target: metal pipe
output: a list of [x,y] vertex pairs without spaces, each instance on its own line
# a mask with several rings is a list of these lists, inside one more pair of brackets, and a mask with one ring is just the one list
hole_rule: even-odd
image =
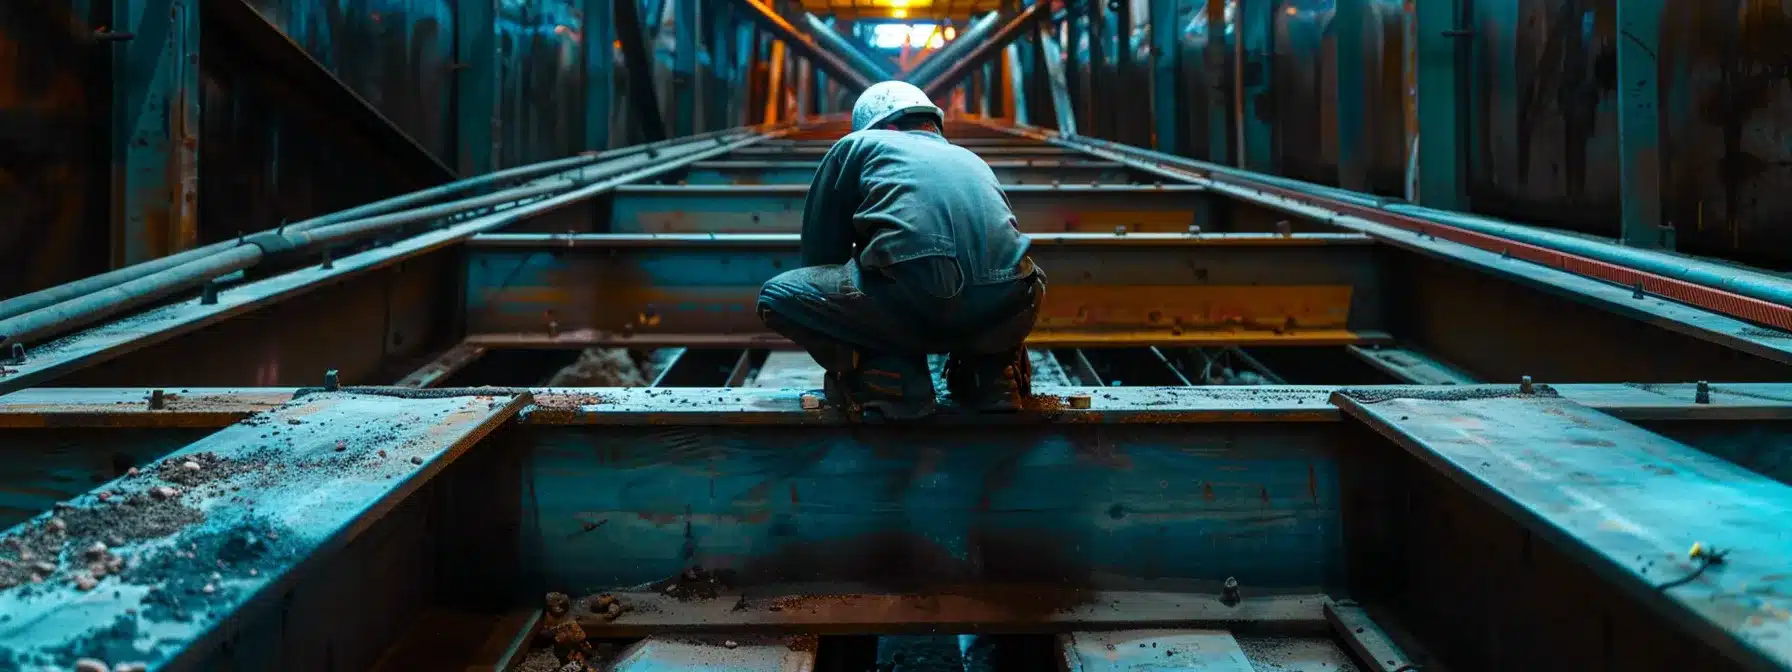
[[[596,153],[547,161],[493,172],[389,198],[287,225],[286,231],[304,231],[318,227],[385,214],[437,200],[458,193],[508,181],[529,178],[577,169],[661,149],[673,144],[710,139],[742,129],[727,129],[674,140],[650,143]],[[0,301],[0,321],[48,307],[232,249],[240,243],[236,240],[228,240],[196,248]]]
[[[974,70],[980,68],[992,58],[998,55],[1011,43],[1028,32],[1034,20],[1046,14],[1043,3],[1036,3],[1027,7],[997,28],[974,35],[968,32],[959,39],[973,38],[977,40],[969,50],[947,62],[935,57],[929,62],[945,62],[949,64],[930,78],[914,80],[921,86],[930,98],[936,98],[948,91]],[[993,14],[985,18],[992,24],[997,15]],[[987,24],[980,23],[978,28]]]
[[748,15],[761,25],[776,35],[778,39],[826,71],[828,75],[838,78],[856,93],[868,88],[874,83],[870,74],[856,69],[830,51],[820,46],[813,37],[806,35],[767,6],[754,0],[735,0],[736,4],[745,9]]
[[[24,342],[88,325],[126,310],[165,298],[229,273],[250,268],[261,262],[265,253],[260,245],[240,240],[216,244],[222,250],[166,264],[159,269],[68,300],[0,320],[0,343]],[[343,242],[409,224],[520,200],[567,192],[596,194],[583,185],[614,183],[616,177],[640,174],[643,167],[665,170],[716,154],[718,148],[733,147],[742,137],[721,135],[686,141],[677,147],[664,148],[673,155],[658,154],[622,165],[612,165],[594,174],[586,171],[577,178],[543,185],[525,185],[500,192],[388,215],[317,225],[318,218],[308,230],[276,230],[281,247],[298,251]],[[708,150],[694,151],[708,144]]]
[[881,66],[869,58],[846,38],[813,14],[805,13],[803,16],[812,37],[823,47],[828,49],[847,63],[875,81],[883,81],[891,79],[891,74],[888,69]]
[[964,53],[975,47],[977,43],[987,38],[996,28],[1000,20],[1000,12],[992,12],[974,21],[954,39],[946,44],[906,74],[903,79],[911,83],[920,84],[932,81]]
[[1074,149],[1079,143],[1163,163],[1179,165],[1248,182],[1253,181],[1308,195],[1435,222],[1593,260],[1622,266],[1646,273],[1725,291],[1749,298],[1784,305],[1792,305],[1792,280],[1740,267],[1688,258],[1670,253],[1622,246],[1608,241],[1585,238],[1463,213],[1435,209],[1411,204],[1399,199],[1385,198],[1173,156],[1103,141],[1084,138],[1073,140],[1053,138],[1053,143]]

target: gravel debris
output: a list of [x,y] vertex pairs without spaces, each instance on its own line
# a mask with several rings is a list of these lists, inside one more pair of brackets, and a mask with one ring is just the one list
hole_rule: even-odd
[[109,550],[128,542],[166,537],[203,520],[205,514],[170,497],[158,498],[139,493],[109,498],[92,506],[62,506],[55,517],[40,522],[23,524],[11,535],[0,540],[0,589],[31,583],[41,583],[61,568],[66,550],[70,551],[68,561],[90,570],[93,564],[101,564],[107,574],[119,573],[125,562]]

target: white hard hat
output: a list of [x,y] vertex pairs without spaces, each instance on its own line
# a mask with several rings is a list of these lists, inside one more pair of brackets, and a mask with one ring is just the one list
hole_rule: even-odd
[[855,102],[852,115],[852,131],[858,131],[874,127],[910,113],[926,113],[932,115],[943,127],[944,123],[944,112],[934,104],[922,90],[907,82],[892,80],[878,83],[865,90]]

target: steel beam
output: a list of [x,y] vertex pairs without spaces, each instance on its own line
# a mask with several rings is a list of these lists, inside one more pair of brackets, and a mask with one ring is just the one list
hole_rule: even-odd
[[1792,668],[1792,621],[1770,618],[1735,618],[1732,613],[1792,613],[1792,595],[1761,587],[1784,584],[1792,546],[1781,521],[1792,516],[1792,487],[1542,390],[1489,398],[1438,400],[1415,395],[1337,393],[1333,403],[1540,538],[1590,568],[1597,576],[1730,659],[1754,669]]
[[462,175],[482,174],[498,168],[498,132],[501,77],[499,47],[497,40],[498,0],[463,0],[455,5],[455,35],[454,96],[456,112],[456,165]]
[[1011,43],[1006,47],[1004,56],[1005,74],[1009,89],[1010,116],[1017,124],[1026,125],[1030,124],[1029,101],[1027,87],[1029,79],[1027,75],[1027,64],[1030,58],[1023,52],[1024,40]]
[[1072,99],[1066,72],[1068,66],[1059,39],[1058,30],[1042,22],[1038,26],[1038,36],[1048,82],[1050,87],[1050,98],[1055,114],[1058,133],[1068,136],[1078,136],[1076,108]]
[[1158,151],[1173,154],[1181,153],[1177,135],[1182,121],[1176,111],[1180,109],[1178,94],[1181,25],[1178,21],[1181,0],[1150,0],[1151,55],[1152,61],[1151,82],[1152,86],[1154,142],[1153,147]]
[[973,72],[981,68],[1015,40],[1027,34],[1034,21],[1049,15],[1048,3],[1034,3],[996,27],[984,28],[992,23],[988,17],[960,36],[958,40],[975,40],[968,49],[954,54],[951,62],[935,58],[932,62],[945,63],[945,67],[936,71],[920,73],[912,80],[934,98],[944,95]]
[[[613,191],[609,233],[799,233],[809,184],[787,185],[631,185]],[[1209,232],[1221,229],[1215,222],[1196,220],[1197,205],[1208,198],[1202,188],[1193,186],[1099,185],[1006,185],[1004,189],[1022,231],[1037,234],[1071,232],[1094,233],[1187,233],[1197,226]]]
[[963,59],[965,55],[990,38],[1001,24],[1000,12],[992,12],[973,21],[942,47],[934,51],[902,76],[904,80],[926,89],[940,78],[941,74]]
[[[1169,343],[1210,344],[1319,345],[1383,341],[1380,287],[1370,248],[1354,237],[1246,235],[1214,236],[1065,234],[1033,241],[1030,254],[1054,279],[1030,343],[1051,346],[1110,346]],[[469,250],[468,340],[487,347],[575,347],[603,343],[748,347],[782,342],[764,328],[752,307],[762,284],[784,269],[796,268],[800,260],[798,235],[583,235],[500,234],[475,238]],[[551,330],[542,315],[554,315]]]
[[1237,0],[1236,26],[1238,37],[1233,43],[1234,84],[1233,116],[1237,124],[1236,143],[1240,168],[1257,172],[1276,173],[1278,168],[1276,160],[1273,91],[1275,0]]
[[1346,190],[1368,192],[1369,134],[1368,103],[1371,98],[1367,74],[1370,62],[1366,59],[1371,16],[1371,0],[1337,0],[1336,10],[1330,25],[1335,47],[1335,103],[1337,111],[1337,139],[1339,170],[1339,185]]
[[629,78],[628,97],[633,104],[633,119],[648,142],[663,140],[668,137],[667,126],[662,116],[653,81],[653,63],[645,34],[654,17],[650,14],[648,23],[643,22],[638,5],[632,0],[613,0],[616,28]]
[[199,238],[198,206],[200,117],[200,0],[114,0],[112,25],[123,27],[121,33],[133,35],[129,42],[114,42],[112,63],[113,83],[112,162],[121,169],[114,171],[111,260],[113,267],[127,266],[195,247]]
[[1466,210],[1468,206],[1465,177],[1466,139],[1464,126],[1467,80],[1467,43],[1474,33],[1466,24],[1460,0],[1439,0],[1417,3],[1413,19],[1416,35],[1418,143],[1417,156],[1417,201],[1427,206],[1447,210]]
[[699,19],[698,0],[670,0],[674,3],[674,47],[671,82],[671,92],[674,114],[671,137],[682,137],[696,133],[697,87],[697,58],[702,46],[698,39]]
[[581,0],[583,50],[585,81],[582,119],[585,126],[585,147],[590,150],[605,150],[610,148],[614,110],[613,103],[616,92],[614,43],[616,39],[614,0]]
[[[227,643],[237,634],[281,633],[282,613],[308,601],[289,592],[351,552],[352,544],[531,400],[525,393],[414,399],[321,393],[290,402],[254,421],[232,426],[6,532],[11,548],[30,550],[39,558],[41,583],[26,582],[0,587],[0,612],[12,617],[7,634],[9,662],[25,667],[73,668],[74,659],[126,652],[151,669],[230,667]],[[363,668],[373,662],[365,651],[359,661],[332,656],[324,647],[307,651],[294,649],[283,658],[298,667],[327,667],[331,661]],[[399,620],[405,604],[377,600],[365,607]],[[415,568],[387,567],[387,580],[403,581]],[[411,580],[428,591],[430,580]]]
[[1208,109],[1208,161],[1221,165],[1231,165],[1239,156],[1231,129],[1234,116],[1231,102],[1235,93],[1234,84],[1236,74],[1231,64],[1232,44],[1236,39],[1228,28],[1227,10],[1228,0],[1205,0],[1204,11],[1206,38],[1205,67],[1210,83],[1206,97]]
[[842,35],[823,20],[810,13],[804,13],[803,18],[808,30],[808,34],[820,45],[874,82],[889,80],[893,77],[890,70],[869,57],[858,47],[854,44],[855,40]]
[[863,72],[829,48],[823,47],[811,35],[800,30],[770,8],[756,0],[734,0],[735,4],[759,25],[772,33],[802,56],[841,81],[843,85],[856,94],[875,82],[875,73]]
[[1662,223],[1662,182],[1659,68],[1658,55],[1661,44],[1663,0],[1627,0],[1618,6],[1617,73],[1618,85],[1621,240],[1626,246],[1673,249],[1673,230]]

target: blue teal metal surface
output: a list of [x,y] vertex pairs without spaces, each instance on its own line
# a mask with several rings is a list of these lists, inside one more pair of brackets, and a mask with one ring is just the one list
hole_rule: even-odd
[[1366,47],[1379,37],[1379,31],[1370,32],[1371,0],[1336,0],[1335,11],[1330,27],[1334,45],[1336,133],[1339,187],[1360,192],[1369,191],[1368,168],[1370,153],[1369,103],[1373,94],[1368,73],[1371,63],[1365,56]]
[[1792,488],[1545,391],[1541,393],[1497,396],[1439,394],[1435,392],[1336,394],[1336,404],[1556,548],[1581,561],[1646,608],[1659,613],[1724,654],[1759,670],[1792,668],[1792,622],[1778,616],[1792,610],[1792,543],[1782,522],[1792,515]]
[[1416,3],[1415,17],[1417,72],[1417,106],[1419,137],[1417,179],[1418,201],[1438,209],[1467,209],[1469,203],[1464,192],[1465,138],[1464,112],[1468,75],[1464,66],[1467,43],[1473,32],[1466,28],[1458,0],[1436,0]]
[[674,110],[672,136],[680,137],[696,133],[696,103],[698,88],[696,73],[698,55],[702,47],[699,41],[699,8],[696,0],[672,0],[676,17],[674,23],[674,53],[670,93]]
[[1060,41],[1063,30],[1058,26],[1048,26],[1046,22],[1040,22],[1038,30],[1039,43],[1042,53],[1042,59],[1047,75],[1046,80],[1049,86],[1052,105],[1055,114],[1056,130],[1066,136],[1078,136],[1077,111],[1067,79],[1068,63]]
[[1205,68],[1209,78],[1206,93],[1208,128],[1208,161],[1219,164],[1229,164],[1238,159],[1237,141],[1231,129],[1234,112],[1231,101],[1235,99],[1235,84],[1237,74],[1232,66],[1233,45],[1236,40],[1229,18],[1235,4],[1233,0],[1206,0],[1203,12],[1192,25],[1198,35],[1205,35]]
[[1239,149],[1239,166],[1247,170],[1272,173],[1278,172],[1275,145],[1274,57],[1277,46],[1274,41],[1278,0],[1237,0],[1233,27],[1238,37],[1234,43],[1235,87],[1233,116],[1237,121],[1237,145]]
[[200,0],[119,0],[113,3],[113,24],[136,36],[124,44],[101,43],[113,53],[114,93],[114,125],[113,164],[119,166],[117,191],[119,200],[114,206],[113,266],[134,264],[195,246],[199,239],[200,62],[193,55],[200,50]]
[[497,169],[497,152],[501,75],[498,69],[501,62],[497,25],[500,17],[499,0],[462,0],[456,4],[455,30],[454,96],[456,110],[455,145],[456,167],[464,177]]
[[[1177,142],[1178,126],[1178,59],[1181,55],[1180,44],[1181,24],[1178,18],[1179,0],[1150,0],[1151,60],[1151,75],[1153,104],[1154,138],[1153,146],[1157,151],[1174,154],[1181,153]],[[1016,123],[1026,123],[1020,119]]]
[[741,585],[845,580],[887,588],[957,582],[1004,583],[1042,582],[1085,587],[1212,586],[1234,574],[1268,594],[1332,585],[1340,577],[1336,435],[1322,424],[1225,424],[986,427],[935,427],[865,433],[848,428],[678,427],[530,428],[527,519],[537,521],[530,546],[536,572],[546,586],[625,587],[674,575],[691,565],[730,570]]
[[[529,403],[529,396],[468,396],[422,399],[321,394],[295,401],[272,414],[216,433],[139,470],[5,532],[9,548],[33,550],[45,565],[43,582],[30,582],[13,570],[0,588],[0,612],[13,617],[0,625],[0,663],[13,668],[68,667],[77,658],[146,663],[153,669],[198,666],[232,656],[224,644],[265,615],[283,610],[265,608],[300,582],[306,570],[316,571],[478,441]],[[331,652],[311,651],[292,654],[315,661],[292,669],[327,667]],[[371,663],[372,654],[343,652],[357,668]]]
[[6,452],[0,463],[0,529],[13,527],[53,508],[56,503],[73,499],[126,474],[129,469],[146,465],[215,431],[209,428],[173,428],[157,429],[137,428],[126,430],[86,427],[66,429],[8,429],[5,434]]
[[591,150],[608,150],[612,142],[612,128],[615,111],[613,103],[618,92],[615,76],[616,52],[612,44],[615,40],[613,0],[581,0],[581,43],[585,69],[583,122],[585,137],[585,148]]
[[493,131],[496,142],[496,169],[561,158],[584,149],[585,104],[582,93],[586,84],[586,68],[579,32],[583,28],[582,0],[532,0],[526,3],[502,2],[495,33],[501,59],[496,124]]
[[1661,129],[1658,108],[1661,99],[1659,54],[1663,0],[1630,0],[1617,3],[1618,38],[1616,45],[1617,104],[1620,129],[1619,154],[1621,209],[1620,239],[1625,245],[1648,248],[1674,248],[1671,232],[1662,228],[1662,198]]

